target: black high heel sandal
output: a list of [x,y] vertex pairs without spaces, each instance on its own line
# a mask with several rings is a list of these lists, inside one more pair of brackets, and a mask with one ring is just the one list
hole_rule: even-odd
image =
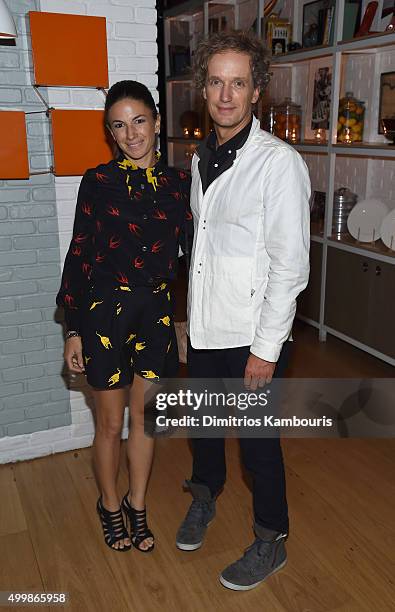
[[105,543],[113,550],[121,552],[125,552],[131,550],[131,545],[126,545],[122,548],[115,548],[113,545],[123,539],[129,538],[129,535],[125,526],[121,509],[112,512],[107,510],[103,505],[101,495],[97,502],[97,511],[102,524]]
[[125,515],[126,519],[126,524],[129,520],[130,532],[130,536],[133,546],[138,550],[145,553],[150,552],[154,549],[154,542],[146,549],[140,548],[140,544],[147,538],[155,538],[148,527],[146,517],[146,509],[141,510],[137,510],[132,507],[128,499],[128,492],[123,498],[121,504],[121,508]]

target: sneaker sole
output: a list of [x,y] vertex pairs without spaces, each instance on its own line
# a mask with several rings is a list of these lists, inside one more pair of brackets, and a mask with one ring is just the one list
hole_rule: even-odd
[[[180,542],[176,542],[176,546],[179,550],[188,551],[193,551],[199,549],[202,545],[204,541],[204,537],[203,540],[198,543],[192,544],[187,544]],[[206,529],[209,526],[213,519],[207,523]]]
[[287,559],[269,574],[263,579],[253,584],[249,585],[241,585],[232,583],[228,581],[220,575],[219,579],[222,585],[227,588],[232,590],[241,591],[245,591],[250,590],[256,587],[263,582],[268,578],[278,571],[282,569],[287,563]]

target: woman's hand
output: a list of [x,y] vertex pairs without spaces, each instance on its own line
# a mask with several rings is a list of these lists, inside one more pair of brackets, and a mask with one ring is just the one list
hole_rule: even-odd
[[75,336],[70,338],[65,341],[64,358],[67,366],[70,372],[75,373],[81,373],[85,371],[83,358],[82,351],[82,344],[80,336]]

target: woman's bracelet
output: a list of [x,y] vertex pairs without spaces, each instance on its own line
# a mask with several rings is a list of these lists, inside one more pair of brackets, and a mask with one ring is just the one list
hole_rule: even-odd
[[72,330],[71,330],[66,333],[65,338],[67,340],[73,337],[80,337],[80,336],[79,332]]

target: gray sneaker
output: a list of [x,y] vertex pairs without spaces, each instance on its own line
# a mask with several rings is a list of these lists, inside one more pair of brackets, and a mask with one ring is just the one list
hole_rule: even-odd
[[204,485],[194,483],[190,481],[185,481],[193,496],[193,500],[187,514],[178,531],[176,537],[176,545],[180,550],[191,551],[201,548],[208,525],[213,519],[215,515],[215,498],[212,497],[209,488]]
[[247,548],[242,558],[227,567],[220,576],[220,581],[224,587],[234,590],[249,590],[254,588],[267,578],[285,566],[287,558],[284,541],[286,534],[267,529],[255,524],[255,533],[257,537],[252,545]]

